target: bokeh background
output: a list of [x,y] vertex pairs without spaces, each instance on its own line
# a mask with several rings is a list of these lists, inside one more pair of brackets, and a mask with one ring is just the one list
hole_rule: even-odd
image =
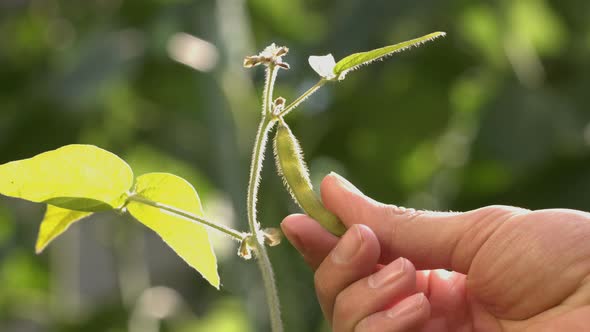
[[[86,0],[1,0],[0,5],[0,163],[23,158],[70,143],[92,143],[121,155],[139,174],[150,171],[169,171],[187,178],[199,190],[207,216],[246,230],[245,198],[250,152],[260,112],[261,70],[243,70],[241,60],[273,42],[292,48],[286,59],[293,69],[281,72],[276,93],[291,100],[318,80],[307,64],[307,56],[331,53],[338,59],[350,53],[379,47],[436,31],[446,31],[449,36],[349,74],[345,81],[324,88],[288,118],[304,149],[316,185],[328,171],[338,171],[375,199],[421,209],[466,210],[490,204],[511,204],[533,209],[556,207],[590,210],[590,2],[582,0],[452,1],[329,0],[320,2],[305,0]],[[131,218],[110,213],[99,214],[74,226],[39,257],[32,251],[44,206],[0,196],[0,332],[84,331],[119,332],[266,331],[266,309],[257,266],[236,257],[236,244],[226,238],[215,236],[223,288],[215,291],[156,237]],[[312,274],[288,242],[270,250],[278,281],[287,331],[327,331],[314,296]],[[267,153],[260,199],[261,222],[276,227],[286,214],[298,211],[276,176],[271,156]]]

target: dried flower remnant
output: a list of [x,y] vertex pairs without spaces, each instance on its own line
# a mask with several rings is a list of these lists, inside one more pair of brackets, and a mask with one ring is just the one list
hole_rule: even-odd
[[286,102],[285,98],[282,97],[278,97],[273,103],[273,108],[272,113],[276,115],[280,114],[280,113],[284,108]]
[[267,66],[273,64],[281,68],[286,69],[290,68],[289,63],[283,62],[282,57],[288,53],[289,49],[284,46],[279,47],[273,43],[265,48],[262,52],[257,55],[249,56],[245,57],[243,64],[244,68],[251,68],[262,64]]
[[272,247],[277,245],[280,244],[283,236],[282,232],[277,228],[267,228],[263,230],[264,241],[267,245]]
[[251,259],[253,257],[253,253],[256,249],[254,241],[255,241],[254,237],[251,235],[249,235],[242,240],[238,249],[238,256],[239,256],[244,259],[247,260]]

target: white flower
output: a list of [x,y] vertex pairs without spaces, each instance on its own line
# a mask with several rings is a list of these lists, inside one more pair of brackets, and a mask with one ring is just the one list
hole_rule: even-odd
[[311,56],[307,59],[310,65],[314,70],[317,73],[323,78],[328,80],[332,80],[336,78],[336,76],[334,73],[334,68],[336,64],[335,60],[332,54],[321,56]]

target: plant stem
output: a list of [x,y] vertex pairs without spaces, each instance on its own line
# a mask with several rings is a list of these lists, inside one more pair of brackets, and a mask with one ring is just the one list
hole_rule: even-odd
[[283,117],[294,109],[298,106],[309,97],[323,86],[323,85],[328,81],[324,79],[320,79],[317,83],[305,92],[299,97],[285,108],[281,113],[279,113],[278,117]]
[[[264,237],[257,219],[257,213],[256,209],[257,197],[263,158],[267,140],[268,133],[276,122],[263,115],[257,133],[253,153],[249,181],[247,199],[247,204],[248,218],[250,230],[256,239],[256,247],[257,261],[263,278],[263,282],[267,299],[267,304],[269,309],[272,331],[277,332],[283,331],[278,293],[275,283],[273,270],[264,243]],[[267,95],[269,89],[265,89],[265,100],[270,100],[273,95]]]
[[265,84],[264,88],[262,114],[263,118],[264,117],[271,113],[273,100],[272,99],[275,82],[276,78],[279,68],[274,63],[270,63],[266,70]]
[[163,203],[158,202],[136,195],[131,195],[128,197],[128,201],[133,201],[150,206],[164,210],[178,216],[185,218],[192,222],[202,224],[208,226],[229,236],[241,242],[248,234],[235,230],[224,225],[213,222],[198,216],[194,214],[174,207]]

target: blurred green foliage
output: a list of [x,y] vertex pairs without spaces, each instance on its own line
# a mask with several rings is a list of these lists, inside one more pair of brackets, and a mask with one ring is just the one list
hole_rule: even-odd
[[[291,71],[281,73],[276,93],[291,100],[318,80],[307,64],[307,56],[333,53],[336,58],[413,38],[433,31],[447,31],[448,37],[351,73],[344,82],[328,85],[288,118],[295,133],[300,139],[316,183],[328,172],[335,169],[376,199],[417,208],[464,210],[491,204],[513,204],[533,209],[559,207],[590,210],[590,21],[590,2],[581,0],[415,1],[355,0],[326,1],[222,0],[100,0],[84,1],[42,0],[7,0],[0,2],[0,163],[28,157],[69,143],[97,144],[126,158],[138,172],[169,171],[188,178],[202,196],[206,216],[246,229],[245,196],[250,153],[258,116],[262,74],[241,69],[242,56],[254,54],[272,42],[289,46]],[[221,263],[222,291],[215,291],[156,238],[138,224],[106,212],[76,226],[41,256],[34,256],[33,246],[44,207],[4,197],[0,198],[0,331],[112,331],[266,331],[262,289],[256,265],[234,256],[235,244],[225,237],[215,240]],[[312,274],[288,242],[270,251],[279,283],[287,331],[318,331],[325,329],[312,286]],[[267,160],[261,189],[260,218],[265,225],[276,226],[286,214],[297,211],[275,174],[274,164]]]

